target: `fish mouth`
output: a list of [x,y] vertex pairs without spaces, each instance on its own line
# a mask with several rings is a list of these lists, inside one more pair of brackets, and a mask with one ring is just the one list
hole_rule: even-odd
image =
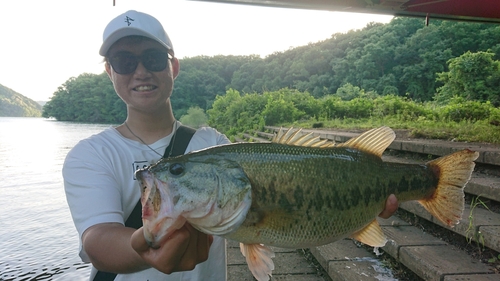
[[155,221],[153,221],[144,226],[144,235],[146,242],[150,247],[154,249],[159,249],[163,239],[169,239],[172,234],[177,230],[183,227],[186,222],[186,218],[180,216],[175,219],[171,218],[165,217]]
[[155,249],[159,248],[164,237],[169,237],[177,230],[184,226],[186,219],[174,210],[174,203],[167,183],[155,178],[154,174],[146,169],[136,171],[136,177],[139,182],[141,190],[142,217],[144,234],[145,240],[150,247]]

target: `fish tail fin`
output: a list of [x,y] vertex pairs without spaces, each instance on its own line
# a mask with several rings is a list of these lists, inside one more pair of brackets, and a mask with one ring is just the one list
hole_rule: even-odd
[[268,247],[261,244],[246,244],[240,243],[240,248],[241,252],[246,259],[249,268],[255,278],[259,281],[268,281],[274,269],[274,264],[272,260],[275,255],[273,251]]
[[426,164],[433,169],[439,177],[437,187],[432,195],[424,199],[418,201],[435,217],[443,223],[452,227],[460,222],[464,208],[464,188],[470,177],[475,166],[474,162],[478,157],[480,153],[467,149],[433,160]]

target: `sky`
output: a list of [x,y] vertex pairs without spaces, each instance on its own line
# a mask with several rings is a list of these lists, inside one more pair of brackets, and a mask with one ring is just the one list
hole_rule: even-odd
[[115,0],[115,7],[112,0],[1,0],[0,5],[0,70],[0,84],[36,101],[46,101],[70,78],[85,73],[101,74],[104,70],[103,59],[98,53],[102,40],[102,34],[105,27],[111,19],[128,10],[135,10],[151,14],[159,20],[166,30],[173,44],[176,55],[179,59],[203,55],[209,56],[222,55],[259,55],[263,58],[270,54],[328,39],[334,34],[363,28],[370,22],[388,23],[393,16],[279,8],[180,0]]

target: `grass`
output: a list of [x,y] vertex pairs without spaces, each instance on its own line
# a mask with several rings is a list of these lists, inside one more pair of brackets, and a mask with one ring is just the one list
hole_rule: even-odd
[[469,222],[468,227],[465,234],[466,234],[466,239],[469,244],[470,244],[474,241],[476,241],[478,246],[478,250],[481,252],[484,248],[484,238],[482,234],[479,230],[476,230],[476,226],[474,222],[474,211],[477,207],[481,206],[486,209],[489,210],[488,206],[480,199],[480,196],[476,196],[471,199],[470,208],[471,208],[470,213],[468,218]]
[[[486,120],[474,122],[469,121],[451,122],[438,121],[422,119],[415,121],[401,121],[396,118],[387,117],[380,119],[373,118],[363,119],[344,119],[320,120],[324,128],[351,129],[367,129],[382,126],[388,126],[396,130],[408,130],[408,137],[450,140],[451,141],[476,142],[496,144],[500,144],[500,127],[496,125],[491,124]],[[282,126],[287,127],[291,126],[299,128],[313,128],[313,124],[318,124],[317,120],[310,120],[306,121],[298,121],[291,124],[282,124]]]

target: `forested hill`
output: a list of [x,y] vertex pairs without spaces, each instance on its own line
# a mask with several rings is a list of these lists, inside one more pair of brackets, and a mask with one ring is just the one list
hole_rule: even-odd
[[40,117],[42,113],[42,106],[36,102],[0,84],[0,117]]
[[[309,93],[316,98],[335,94],[343,85],[351,85],[376,94],[402,96],[418,101],[433,101],[438,93],[445,99],[458,95],[474,100],[490,100],[496,107],[500,102],[500,25],[461,22],[457,21],[431,21],[427,27],[420,18],[395,18],[388,24],[373,23],[360,30],[334,34],[326,40],[272,54],[264,58],[257,55],[241,56],[202,56],[180,59],[181,70],[176,80],[171,100],[177,119],[185,114],[189,108],[197,106],[204,110],[210,109],[217,95],[223,96],[229,88],[244,93],[262,93],[287,88]],[[76,78],[71,78],[56,91],[50,102],[44,106],[44,116],[65,120],[95,122],[122,122],[126,115],[123,103],[116,95],[108,78],[104,74],[83,74]]]
[[423,19],[407,18],[396,18],[387,24],[370,24],[361,30],[333,34],[330,39],[281,52],[277,52],[264,58],[258,56],[238,57],[225,56],[188,58],[181,61],[181,71],[176,81],[174,94],[172,98],[173,104],[181,108],[195,104],[204,109],[209,108],[216,95],[223,93],[229,88],[248,93],[255,92],[274,91],[285,87],[309,92],[315,97],[333,94],[343,85],[349,83],[368,91],[374,91],[380,94],[395,94],[422,101],[432,100],[438,87],[444,85],[436,81],[439,73],[448,71],[447,63],[449,59],[459,57],[468,51],[472,52],[487,51],[494,53],[493,60],[500,60],[500,25],[490,24],[469,23],[454,21],[432,21],[425,27]]

